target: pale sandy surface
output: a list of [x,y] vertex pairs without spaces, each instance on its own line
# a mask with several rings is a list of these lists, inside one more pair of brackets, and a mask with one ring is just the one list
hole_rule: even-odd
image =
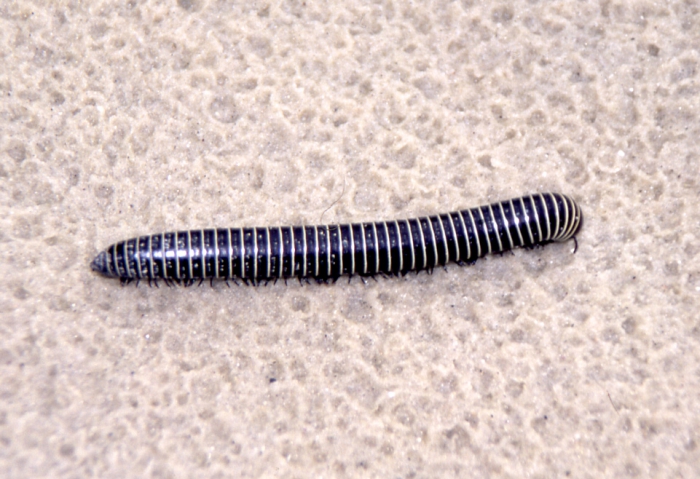
[[[316,2],[134,1],[1,2],[0,21],[0,477],[538,477],[700,477],[700,210],[698,206],[700,147],[700,7],[697,2],[544,2],[494,3],[436,1],[428,5],[350,1],[319,7]],[[581,203],[586,219],[575,256],[570,243],[483,260],[474,266],[391,280],[303,286],[167,288],[125,287],[90,273],[91,256],[114,241],[141,234],[183,228],[372,220],[435,213],[548,189],[569,193]]]

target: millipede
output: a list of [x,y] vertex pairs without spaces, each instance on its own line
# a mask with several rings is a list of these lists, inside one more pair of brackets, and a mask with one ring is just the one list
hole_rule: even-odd
[[258,284],[281,279],[316,280],[320,282],[334,281],[343,275],[367,277],[404,275],[411,271],[431,270],[448,263],[469,264],[488,254],[505,252],[517,247],[532,247],[556,241],[563,242],[573,238],[582,223],[582,212],[576,202],[566,195],[555,193],[538,193],[474,208],[425,217],[388,221],[330,225],[302,226],[223,228],[171,232],[134,238],[113,244],[96,256],[91,265],[93,270],[107,277],[118,278],[123,282],[162,280],[169,285],[174,283],[188,285],[206,280],[240,280],[247,284]]

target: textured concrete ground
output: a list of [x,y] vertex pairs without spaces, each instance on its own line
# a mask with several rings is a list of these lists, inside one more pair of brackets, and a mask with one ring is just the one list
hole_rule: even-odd
[[[457,2],[236,2],[208,0],[5,2],[0,6],[0,469],[1,477],[575,477],[700,477],[700,263],[699,163],[700,159],[700,6],[695,1]],[[265,287],[124,288],[89,271],[89,260],[107,244],[136,235],[193,227],[344,222],[431,214],[549,189],[577,198],[586,217],[575,256],[570,243],[486,259],[473,266],[396,279],[323,285],[276,284]]]

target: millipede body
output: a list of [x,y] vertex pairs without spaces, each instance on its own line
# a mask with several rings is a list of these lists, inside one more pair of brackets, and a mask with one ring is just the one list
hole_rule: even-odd
[[378,274],[395,275],[432,268],[452,262],[470,263],[487,254],[504,252],[516,247],[528,247],[572,238],[581,224],[582,214],[578,205],[568,196],[555,193],[544,193],[525,196],[480,207],[432,216],[400,220],[335,225],[206,229],[174,232],[139,237],[116,243],[99,253],[90,266],[93,270],[107,277],[120,278],[124,283],[133,280],[161,280],[188,283],[206,279],[241,280],[254,283],[286,278],[314,279],[321,281],[334,280],[343,275],[373,276]]

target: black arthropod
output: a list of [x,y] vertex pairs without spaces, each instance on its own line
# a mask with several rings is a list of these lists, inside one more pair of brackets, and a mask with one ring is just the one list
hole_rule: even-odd
[[401,220],[336,225],[208,229],[173,232],[140,237],[116,243],[97,255],[91,265],[93,270],[107,277],[119,278],[124,282],[144,280],[188,285],[206,280],[241,280],[247,284],[294,278],[301,280],[333,281],[343,275],[373,276],[378,275],[400,275],[412,271],[429,270],[449,262],[470,263],[487,254],[504,252],[516,247],[530,247],[554,241],[566,241],[574,236],[582,222],[582,213],[578,205],[568,196],[555,193],[543,193],[526,196],[484,206],[433,216]]

